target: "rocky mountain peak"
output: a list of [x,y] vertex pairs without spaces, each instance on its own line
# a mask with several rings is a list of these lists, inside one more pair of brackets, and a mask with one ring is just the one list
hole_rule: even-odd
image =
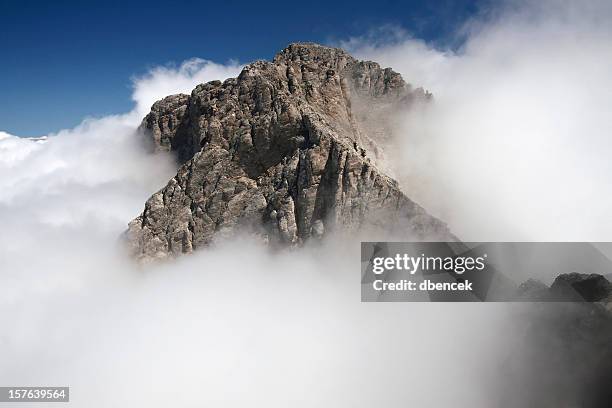
[[402,96],[408,91],[407,86],[401,76],[390,68],[382,69],[378,63],[370,61],[358,61],[342,49],[327,47],[312,43],[295,43],[290,45],[275,56],[273,63],[281,67],[285,67],[296,77],[303,79],[308,82],[324,82],[338,74],[351,85],[353,90],[361,94],[375,97],[390,94]]
[[337,61],[341,59],[345,61],[349,60],[356,63],[356,61],[351,55],[341,48],[330,47],[311,42],[298,42],[290,44],[285,48],[276,54],[273,60],[274,64],[284,60],[285,64],[289,61],[322,61],[326,63]]
[[144,259],[174,256],[207,245],[217,237],[243,230],[258,234],[269,242],[296,245],[336,229],[350,230],[369,225],[404,227],[412,237],[449,239],[453,238],[443,223],[430,216],[401,192],[396,182],[383,171],[383,151],[391,132],[388,126],[395,111],[419,99],[428,99],[428,94],[405,83],[401,76],[389,68],[384,69],[374,62],[356,60],[343,50],[309,43],[296,43],[288,46],[271,61],[258,61],[244,67],[238,77],[198,85],[190,95],[173,95],[156,102],[140,127],[157,149],[175,151],[181,164],[176,176],[162,189],[149,199],[142,214],[129,224],[128,237],[136,256]]

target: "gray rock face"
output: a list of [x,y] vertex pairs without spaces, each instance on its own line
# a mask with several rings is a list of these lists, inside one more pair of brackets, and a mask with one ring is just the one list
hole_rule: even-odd
[[512,300],[543,302],[599,302],[606,305],[612,304],[612,284],[603,275],[595,274],[570,273],[557,276],[550,287],[539,281],[531,279],[521,284],[514,295]]
[[157,102],[152,106],[150,114],[146,115],[140,128],[145,129],[150,137],[156,151],[163,151],[176,150],[181,146],[172,143],[175,135],[186,111],[189,96],[184,94],[178,94],[169,96]]
[[604,276],[597,274],[591,274],[571,273],[559,275],[555,280],[551,286],[551,291],[553,294],[553,298],[562,299],[570,299],[578,301],[596,302],[601,301],[608,301],[612,300],[612,285]]
[[151,138],[157,150],[175,151],[181,164],[176,176],[146,202],[144,212],[130,223],[127,236],[134,254],[141,259],[164,258],[190,252],[238,230],[254,233],[271,243],[295,246],[311,238],[319,238],[336,229],[352,231],[370,225],[401,231],[414,239],[455,240],[444,223],[429,215],[400,191],[396,182],[379,170],[386,133],[384,118],[400,106],[430,96],[420,89],[414,90],[396,73],[373,62],[357,61],[341,49],[325,47],[313,44],[292,44],[277,55],[272,62],[259,61],[246,66],[237,78],[198,85],[190,95],[172,95],[154,104],[150,114],[143,120],[142,127]]

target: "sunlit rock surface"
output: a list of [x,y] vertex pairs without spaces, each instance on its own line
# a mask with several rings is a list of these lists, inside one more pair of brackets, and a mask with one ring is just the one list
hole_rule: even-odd
[[239,231],[256,234],[271,244],[297,245],[339,228],[348,231],[359,230],[369,225],[400,233],[413,239],[455,240],[444,223],[430,215],[401,191],[396,181],[384,173],[384,148],[388,143],[390,120],[395,110],[417,100],[426,100],[431,96],[421,89],[412,89],[399,74],[374,62],[358,61],[342,50],[313,44],[292,44],[275,56],[272,62],[258,61],[246,66],[237,78],[198,85],[190,95],[172,95],[156,103],[141,125],[156,149],[176,152],[180,165],[177,173],[166,186],[147,200],[143,213],[130,223],[127,236],[135,257],[142,259],[159,259],[190,252],[212,242],[216,237],[227,236]]

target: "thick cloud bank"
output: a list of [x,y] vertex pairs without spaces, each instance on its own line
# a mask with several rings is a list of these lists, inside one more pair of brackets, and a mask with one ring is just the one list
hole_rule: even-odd
[[[484,363],[493,352],[495,332],[474,337],[473,331],[483,325],[493,327],[497,317],[472,305],[450,308],[443,305],[361,305],[357,277],[361,266],[358,245],[330,243],[322,247],[274,255],[250,241],[229,243],[173,263],[142,270],[125,258],[118,240],[128,221],[141,211],[144,201],[173,175],[176,166],[170,157],[147,154],[140,144],[135,128],[153,101],[167,94],[189,91],[196,83],[236,75],[238,68],[191,60],[177,68],[159,68],[134,81],[135,110],[127,114],[83,121],[80,126],[49,136],[44,144],[6,134],[0,134],[0,284],[3,296],[0,300],[0,383],[4,385],[71,385],[71,405],[78,407],[144,406],[148,407],[220,405],[225,406],[399,406],[409,402],[421,406],[433,399],[441,406],[486,406],[491,393],[466,386],[492,367]],[[468,343],[480,348],[484,357],[477,359],[460,351]],[[450,392],[440,393],[442,371],[447,384],[442,386]]]
[[432,91],[435,102],[403,116],[398,131],[400,141],[396,160],[398,176],[407,194],[447,221],[459,236],[467,240],[565,240],[608,241],[612,238],[611,195],[612,175],[612,117],[609,110],[612,105],[612,5],[606,1],[547,1],[506,1],[502,6],[483,10],[483,15],[468,23],[460,34],[466,38],[458,50],[440,49],[396,31],[385,31],[386,41],[379,34],[375,43],[368,37],[354,39],[344,44],[360,57],[378,61],[401,72],[407,81]]

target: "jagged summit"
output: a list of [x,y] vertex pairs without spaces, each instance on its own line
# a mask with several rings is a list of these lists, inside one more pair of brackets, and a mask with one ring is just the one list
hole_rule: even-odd
[[305,57],[312,59],[318,59],[327,62],[331,62],[335,61],[339,58],[354,60],[354,58],[342,48],[331,47],[312,42],[296,42],[290,44],[282,50],[277,53],[273,59],[274,64],[275,63],[281,60],[287,61]]
[[375,62],[356,60],[343,50],[309,43],[290,44],[271,61],[258,61],[246,66],[238,77],[199,85],[188,95],[173,95],[156,102],[140,126],[154,143],[156,149],[175,151],[181,164],[176,176],[162,189],[149,199],[142,214],[130,223],[127,237],[138,258],[163,258],[189,252],[208,244],[218,236],[225,236],[239,229],[260,235],[270,242],[294,245],[338,228],[349,230],[375,225],[386,228],[402,228],[413,238],[454,239],[443,223],[429,215],[400,191],[396,182],[381,171],[382,155],[389,134],[388,119],[397,108],[418,99],[428,98],[422,89],[414,89],[390,68],[383,69]]
[[[294,43],[277,53],[272,62],[266,61],[257,61],[246,66],[237,78],[230,78],[224,82],[214,81],[199,85],[191,92],[193,96],[210,89],[231,87],[238,81],[247,82],[255,76],[269,77],[281,73],[290,93],[297,97],[303,97],[318,107],[325,114],[345,115],[344,124],[350,126],[345,136],[365,146],[370,156],[376,156],[390,133],[388,117],[393,111],[392,107],[409,103],[416,99],[427,99],[431,96],[421,88],[414,89],[402,79],[401,75],[388,68],[382,69],[378,63],[369,61],[358,61],[342,49],[323,46],[315,43]],[[178,129],[189,102],[189,94],[175,94],[156,102],[152,107],[151,113],[145,118],[141,127],[151,135],[156,149],[177,151],[181,163],[190,159],[199,149],[197,145],[193,145],[188,129]],[[262,108],[262,104],[271,101],[272,95],[266,88],[255,102],[258,108]],[[343,96],[345,103],[335,104],[339,96]],[[361,133],[351,122],[358,121],[361,128]],[[367,136],[379,138],[374,144]]]
[[[354,58],[343,49],[323,46],[315,43],[294,43],[277,53],[273,60],[274,64],[296,67],[311,69],[316,72],[326,68],[330,70],[342,71],[348,68],[351,72],[352,78],[356,85],[355,90],[361,93],[377,96],[385,94],[403,95],[410,88],[402,78],[400,74],[395,72],[390,68],[382,69],[378,63],[370,61],[359,61]],[[326,71],[326,76],[334,74]]]

